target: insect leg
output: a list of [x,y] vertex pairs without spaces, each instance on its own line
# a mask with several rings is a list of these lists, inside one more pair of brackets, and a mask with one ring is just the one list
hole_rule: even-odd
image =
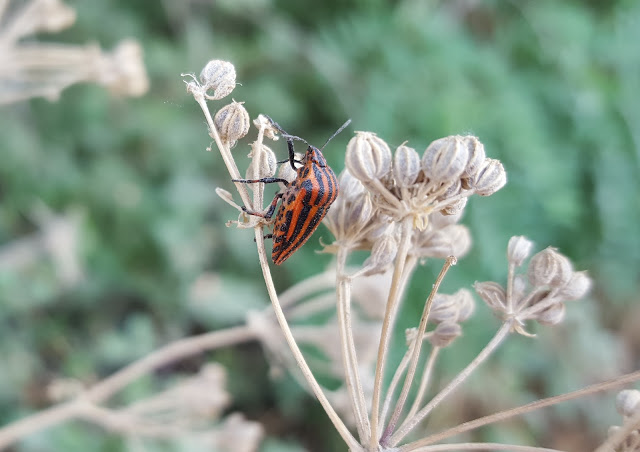
[[285,184],[285,186],[289,186],[289,182],[285,179],[273,177],[265,177],[267,178],[257,179],[232,179],[233,182],[246,183],[270,183],[281,182]]
[[273,200],[266,213],[260,212],[250,211],[244,206],[242,206],[242,209],[246,214],[262,217],[268,220],[272,217],[275,211],[278,202],[285,194],[281,192],[275,195]]

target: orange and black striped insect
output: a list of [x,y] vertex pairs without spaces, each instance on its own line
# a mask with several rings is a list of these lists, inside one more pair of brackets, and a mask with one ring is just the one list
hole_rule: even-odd
[[[240,179],[234,179],[233,182],[252,183],[268,183],[281,182],[285,185],[285,189],[276,194],[270,206],[265,213],[259,212],[252,212],[243,207],[244,212],[270,219],[274,214],[278,201],[282,201],[276,215],[273,233],[264,237],[273,239],[272,260],[276,265],[280,265],[305,243],[316,229],[338,195],[338,183],[335,173],[328,165],[321,151],[328,143],[352,121],[345,122],[325,143],[322,148],[318,149],[301,138],[288,134],[276,123],[269,117],[268,119],[287,141],[289,158],[281,163],[288,161],[297,174],[295,180],[290,183],[284,179],[273,177],[268,177],[254,180]],[[302,141],[308,145],[306,152],[301,161],[295,160],[294,140]],[[296,167],[296,162],[302,166]]]

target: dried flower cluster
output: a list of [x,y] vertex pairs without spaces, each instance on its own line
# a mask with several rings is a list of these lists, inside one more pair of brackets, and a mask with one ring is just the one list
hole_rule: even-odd
[[[262,231],[270,222],[241,213],[239,219],[227,224],[254,228],[263,275],[275,311],[248,314],[248,324],[264,345],[276,375],[282,367],[297,367],[352,452],[418,451],[433,441],[428,437],[408,444],[404,439],[484,362],[513,331],[523,333],[526,319],[553,326],[563,320],[565,301],[581,299],[589,289],[590,281],[584,272],[575,272],[568,259],[549,247],[531,258],[526,276],[514,272],[530,255],[534,244],[522,237],[513,237],[508,245],[509,273],[506,289],[494,282],[476,283],[475,290],[504,323],[482,352],[462,372],[428,401],[426,395],[438,356],[462,334],[462,324],[475,311],[472,293],[464,288],[451,295],[439,294],[439,286],[449,268],[471,248],[469,229],[458,223],[470,195],[490,196],[506,184],[506,173],[500,161],[486,157],[484,145],[474,136],[450,136],[433,141],[421,155],[404,142],[392,152],[388,144],[373,132],[357,132],[346,147],[346,168],[339,177],[339,196],[323,220],[336,239],[323,250],[336,256],[334,269],[304,281],[278,297],[272,284]],[[229,94],[235,85],[235,71],[229,63],[213,59],[204,69],[198,82],[194,75],[187,85],[208,120],[210,136],[215,140],[232,179],[241,179],[230,149],[249,132],[249,115],[241,101],[220,108],[213,119],[204,100],[217,100]],[[407,350],[387,389],[382,385],[395,317],[410,279],[424,258],[447,259],[426,300],[417,326],[406,331]],[[248,180],[292,181],[297,172],[286,163],[277,170],[276,154],[262,142],[266,139],[277,139],[279,130],[262,114],[252,121],[259,133],[251,148],[252,163],[245,173]],[[235,184],[246,211],[264,212],[263,184]],[[324,353],[326,361],[313,360],[313,371],[297,344],[313,345]],[[313,373],[342,378],[345,384],[332,392],[320,386]],[[335,313],[325,325],[294,324],[321,313]],[[349,259],[353,250],[369,250],[369,256],[355,268]],[[217,189],[223,200],[242,211],[229,192]],[[411,402],[407,397],[417,381],[417,394]],[[423,349],[427,350],[426,366],[419,367]],[[362,288],[376,287],[368,296]]]
[[623,426],[611,426],[608,432],[609,439],[614,439],[617,447],[610,449],[619,452],[640,452],[640,390],[623,390],[616,396],[616,406],[618,413],[623,417]]
[[93,82],[104,86],[116,95],[129,96],[140,96],[148,90],[149,83],[142,58],[142,50],[139,44],[132,40],[123,40],[111,53],[105,53],[96,45],[77,46],[49,43],[35,43],[21,44],[19,40],[36,33],[55,33],[71,26],[75,20],[75,11],[60,0],[31,0],[24,3],[10,18],[4,17],[7,10],[5,1],[0,9],[0,78],[0,104],[5,104],[41,96],[51,100],[56,100],[65,88],[75,83],[84,82]]

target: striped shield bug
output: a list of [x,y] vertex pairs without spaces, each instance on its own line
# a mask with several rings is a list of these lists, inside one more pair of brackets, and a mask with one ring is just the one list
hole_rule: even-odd
[[[284,179],[273,177],[268,177],[254,180],[246,179],[234,179],[233,182],[250,183],[269,183],[280,182],[284,184],[285,188],[276,194],[272,202],[266,212],[252,212],[243,207],[243,211],[249,214],[271,219],[280,200],[282,201],[275,217],[273,233],[266,236],[273,239],[272,260],[276,265],[280,265],[305,243],[316,229],[338,195],[338,183],[335,173],[328,165],[322,153],[323,148],[352,121],[347,121],[326,141],[322,148],[318,149],[299,137],[288,134],[273,119],[267,118],[287,141],[289,155],[288,159],[280,163],[288,162],[296,172],[296,178],[290,183]],[[301,161],[295,160],[294,139],[306,143],[308,147]],[[296,167],[297,162],[300,166]]]

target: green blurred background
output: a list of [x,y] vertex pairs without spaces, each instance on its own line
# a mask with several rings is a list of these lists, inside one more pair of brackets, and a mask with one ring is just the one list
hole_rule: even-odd
[[[240,84],[230,97],[244,102],[252,118],[265,112],[291,132],[319,145],[347,118],[353,118],[352,127],[333,141],[324,154],[335,169],[342,170],[344,147],[353,130],[373,130],[393,147],[405,141],[420,151],[433,140],[446,135],[471,133],[480,137],[490,157],[501,159],[508,173],[509,184],[492,198],[471,198],[464,221],[472,230],[474,249],[447,277],[446,291],[469,286],[476,280],[504,281],[506,273],[505,247],[511,235],[527,235],[541,249],[552,244],[592,275],[596,282],[589,300],[569,305],[567,321],[558,327],[537,329],[538,339],[514,338],[479,373],[428,428],[434,428],[572,389],[638,368],[640,349],[638,290],[640,285],[640,49],[640,3],[632,0],[430,1],[351,1],[239,0],[155,1],[68,2],[77,9],[77,23],[66,31],[39,39],[78,44],[95,41],[108,50],[125,37],[141,43],[151,82],[150,92],[138,99],[115,99],[100,87],[79,84],[65,91],[57,103],[39,99],[0,108],[0,267],[0,425],[48,405],[43,388],[56,377],[74,377],[90,383],[173,339],[241,323],[246,310],[268,304],[250,232],[224,227],[237,213],[214,194],[215,186],[232,189],[219,155],[204,151],[210,142],[200,109],[186,93],[180,73],[198,72],[210,58],[234,62]],[[229,369],[234,409],[265,423],[270,439],[262,450],[344,450],[317,403],[287,377],[276,381],[268,378],[268,364],[259,345],[253,343],[179,362],[164,373],[193,372],[206,360],[222,361]],[[475,434],[472,439],[510,441],[577,450],[595,445],[616,418],[611,394],[557,408]],[[46,252],[26,265],[4,258],[16,246],[42,233],[42,219],[52,213],[75,221],[77,245],[70,278]],[[122,439],[77,421],[39,434],[14,450],[117,451],[128,448]],[[482,305],[453,350],[445,355],[436,375],[444,381],[467,363],[490,337],[498,323]],[[325,268],[331,257],[316,254],[319,236],[330,241],[328,230],[323,229],[284,265],[272,271],[281,290]],[[400,322],[401,328],[416,324],[424,297],[440,263],[429,263],[418,271]],[[205,274],[217,282],[203,299],[194,300],[194,284]],[[153,392],[153,378],[139,383],[130,396]],[[145,443],[146,450],[179,450],[165,444]],[[234,148],[241,161],[249,150],[246,140]],[[282,158],[287,154],[281,142],[273,147]]]

